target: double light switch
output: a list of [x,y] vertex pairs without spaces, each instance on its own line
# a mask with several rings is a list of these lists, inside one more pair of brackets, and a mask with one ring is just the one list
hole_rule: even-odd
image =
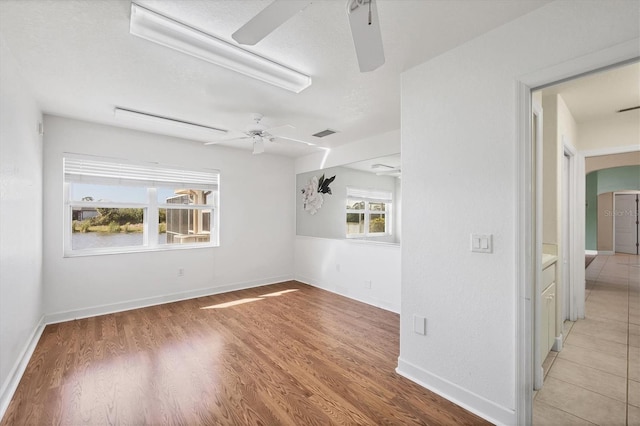
[[471,234],[471,251],[481,253],[492,253],[493,249],[492,238],[492,234]]

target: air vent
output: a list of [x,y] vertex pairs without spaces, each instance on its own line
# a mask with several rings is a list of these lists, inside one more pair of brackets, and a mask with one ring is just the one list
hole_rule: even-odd
[[625,112],[633,110],[640,109],[640,106],[633,106],[635,107],[631,107],[623,109],[616,111],[619,113]]
[[315,137],[321,138],[337,133],[337,131],[329,129],[327,129],[322,131],[320,131],[315,134],[311,135]]

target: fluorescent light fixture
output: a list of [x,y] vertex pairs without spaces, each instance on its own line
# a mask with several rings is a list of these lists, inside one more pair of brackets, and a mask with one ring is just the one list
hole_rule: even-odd
[[116,107],[114,111],[114,116],[118,119],[128,121],[133,120],[139,122],[143,121],[154,125],[155,126],[161,126],[171,128],[182,132],[187,131],[191,134],[194,133],[204,137],[214,137],[226,134],[227,130],[220,129],[203,125],[185,121],[156,115],[127,109],[118,107]]
[[298,93],[311,85],[311,77],[248,51],[228,42],[140,6],[132,2],[131,10],[130,33],[142,38],[179,51],[259,80],[293,92]]

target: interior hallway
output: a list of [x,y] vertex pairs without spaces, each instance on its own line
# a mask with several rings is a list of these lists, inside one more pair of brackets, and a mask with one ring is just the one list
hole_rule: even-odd
[[564,347],[561,352],[551,352],[544,363],[545,375],[544,387],[534,396],[534,425],[571,425],[575,424],[620,425],[640,425],[640,256],[618,254],[610,256],[600,255],[586,269],[586,292],[585,319],[575,322],[565,321]]

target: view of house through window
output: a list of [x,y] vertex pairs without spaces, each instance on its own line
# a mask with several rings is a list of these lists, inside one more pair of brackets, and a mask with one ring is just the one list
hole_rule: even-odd
[[212,246],[217,245],[217,219],[218,173],[181,170],[154,165],[123,164],[74,156],[65,159],[64,167],[65,181],[65,209],[69,224],[65,238],[65,253],[69,255],[92,254],[161,249]]
[[357,237],[378,236],[390,234],[390,227],[387,218],[391,208],[392,194],[387,192],[347,188],[346,219],[346,233],[347,237]]

